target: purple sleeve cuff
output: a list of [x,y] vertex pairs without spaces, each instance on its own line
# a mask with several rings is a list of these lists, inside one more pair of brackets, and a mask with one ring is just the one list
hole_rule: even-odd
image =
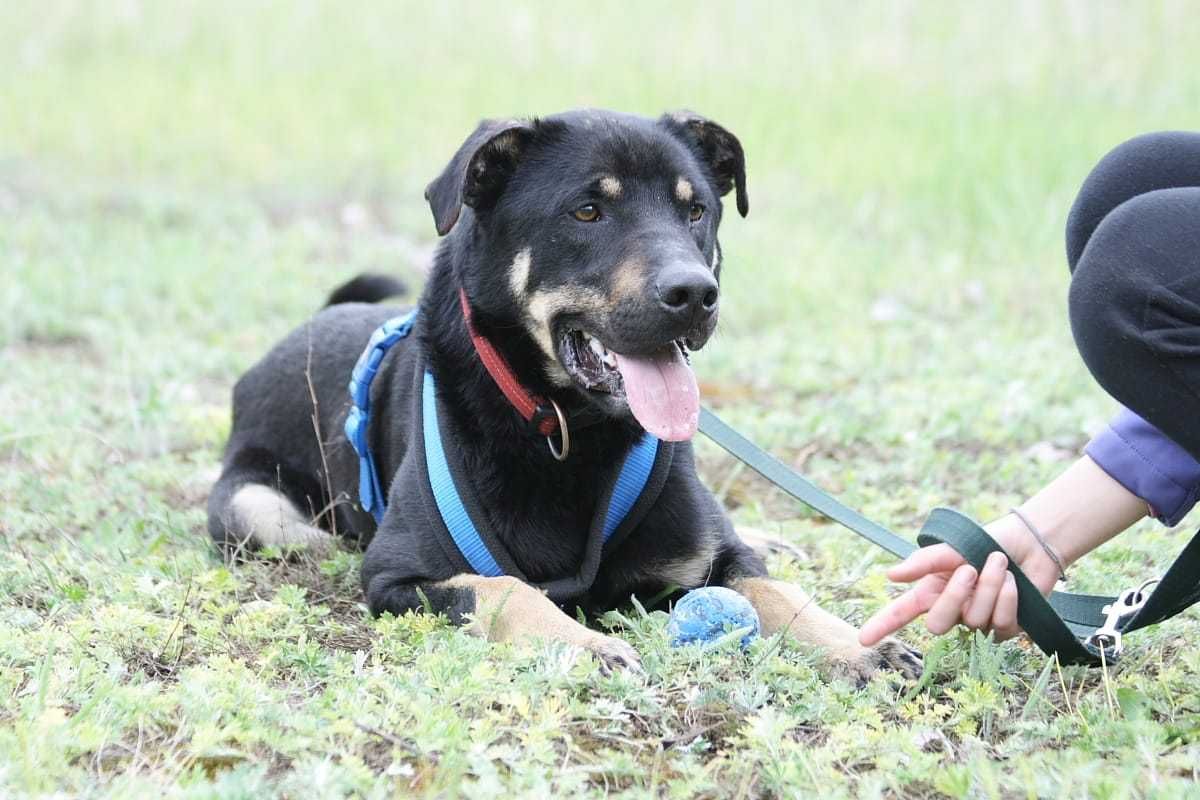
[[1123,409],[1107,428],[1088,444],[1085,451],[1104,471],[1131,492],[1147,502],[1151,515],[1168,526],[1177,525],[1196,503],[1200,486],[1200,463],[1186,451],[1150,424],[1129,410]]

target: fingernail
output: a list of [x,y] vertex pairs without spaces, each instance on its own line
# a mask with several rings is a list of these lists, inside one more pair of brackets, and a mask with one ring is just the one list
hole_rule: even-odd
[[1007,558],[1004,553],[997,551],[989,554],[987,561],[987,565],[997,569],[1007,567]]
[[964,586],[969,586],[975,582],[977,575],[976,571],[972,565],[963,565],[958,568],[954,577],[957,582]]

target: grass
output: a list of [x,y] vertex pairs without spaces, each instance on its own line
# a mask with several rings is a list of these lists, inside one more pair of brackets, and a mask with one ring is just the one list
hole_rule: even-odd
[[[1129,657],[1109,672],[1058,667],[1032,648],[961,633],[934,640],[917,627],[907,635],[927,652],[927,678],[910,688],[880,678],[861,691],[819,679],[812,655],[779,640],[705,653],[665,646],[663,616],[626,609],[606,622],[642,652],[647,677],[599,676],[592,662],[556,647],[490,647],[427,615],[370,620],[357,587],[358,554],[224,566],[203,535],[203,502],[228,426],[228,392],[238,373],[314,308],[332,285],[366,268],[393,271],[416,283],[434,236],[421,190],[480,116],[543,113],[586,103],[647,113],[688,106],[738,132],[748,152],[752,216],[725,223],[726,289],[721,335],[697,362],[706,396],[729,419],[866,512],[911,536],[930,507],[948,503],[980,519],[993,516],[1061,470],[1114,408],[1078,363],[1066,325],[1062,225],[1075,189],[1098,156],[1129,135],[1156,128],[1200,128],[1200,20],[1174,3],[963,5],[652,4],[614,16],[601,6],[181,2],[15,3],[0,15],[0,572],[0,797],[766,796],[885,797],[1194,797],[1200,752],[1200,653],[1194,612],[1131,637]],[[774,567],[856,622],[888,597],[883,555],[787,501],[701,442],[701,468],[740,522],[779,530],[809,555]],[[1113,590],[1162,569],[1196,522],[1171,532],[1147,523],[1086,559],[1074,572],[1080,590]]]

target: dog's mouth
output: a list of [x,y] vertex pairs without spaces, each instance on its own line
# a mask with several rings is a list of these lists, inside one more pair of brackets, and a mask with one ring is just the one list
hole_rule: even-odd
[[696,379],[690,365],[688,341],[684,339],[671,341],[647,354],[627,355],[611,350],[597,337],[582,330],[569,330],[562,335],[560,342],[560,359],[569,376],[585,391],[607,395],[616,403],[625,405],[645,430],[662,440],[679,441],[690,439],[696,432],[699,414],[699,400]]

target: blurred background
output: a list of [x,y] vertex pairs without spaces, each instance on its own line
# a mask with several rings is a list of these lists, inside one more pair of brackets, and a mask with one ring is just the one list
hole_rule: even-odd
[[1062,227],[1075,190],[1097,158],[1124,138],[1156,128],[1200,128],[1200,22],[1189,3],[652,3],[618,9],[555,3],[37,2],[14,1],[0,14],[0,344],[9,343],[4,408],[18,411],[49,364],[105,362],[87,374],[92,397],[133,394],[132,401],[58,410],[68,417],[85,413],[154,452],[204,445],[214,457],[224,433],[228,386],[264,348],[317,307],[330,286],[364,269],[393,271],[418,288],[436,238],[421,192],[479,119],[597,106],[654,115],[683,106],[708,115],[740,136],[748,156],[751,216],[727,216],[722,235],[727,261],[721,331],[697,363],[708,401],[836,488],[847,488],[894,519],[916,522],[931,503],[956,500],[983,517],[1059,468],[1113,409],[1077,360],[1066,324]]

